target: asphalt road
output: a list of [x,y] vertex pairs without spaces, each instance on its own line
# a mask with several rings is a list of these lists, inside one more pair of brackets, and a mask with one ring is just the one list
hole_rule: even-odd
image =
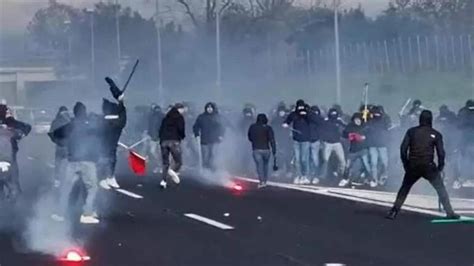
[[[102,191],[100,201],[101,224],[97,225],[73,225],[73,240],[81,244],[92,260],[82,265],[116,266],[123,265],[264,265],[272,266],[283,265],[325,265],[331,263],[350,265],[474,265],[474,224],[430,224],[432,216],[404,211],[395,222],[383,219],[388,208],[329,196],[279,187],[270,187],[258,191],[253,183],[238,181],[243,187],[243,191],[238,192],[230,188],[204,185],[194,179],[185,178],[179,187],[172,187],[164,191],[158,189],[156,180],[127,177],[122,183],[124,189],[144,198],[139,199],[114,191]],[[14,212],[4,206],[0,219],[12,221],[9,226],[0,227],[0,266],[65,265],[57,262],[55,258],[27,250],[24,237],[26,218],[31,216],[31,211]],[[34,201],[33,193],[30,198],[19,203],[27,209],[28,203]],[[185,216],[191,214],[199,220]],[[44,237],[48,239],[46,231]]]

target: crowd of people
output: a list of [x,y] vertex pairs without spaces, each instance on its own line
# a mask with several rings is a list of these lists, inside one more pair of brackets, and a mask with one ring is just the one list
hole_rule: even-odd
[[[139,151],[152,167],[151,174],[161,176],[160,186],[165,190],[170,182],[179,183],[182,166],[213,172],[228,166],[218,163],[223,141],[237,142],[238,151],[232,151],[232,157],[238,167],[229,170],[259,176],[258,188],[264,188],[270,178],[275,177],[298,185],[335,184],[341,187],[354,186],[367,186],[373,188],[384,186],[389,178],[389,168],[397,163],[390,160],[390,148],[399,151],[401,136],[394,134],[418,125],[420,116],[425,109],[419,100],[414,101],[410,109],[399,113],[400,124],[394,124],[382,105],[363,104],[353,115],[345,114],[337,104],[327,110],[299,99],[294,105],[288,106],[281,101],[273,110],[263,113],[257,113],[255,105],[245,104],[241,114],[233,115],[228,111],[220,112],[218,104],[210,102],[205,105],[202,113],[197,112],[193,104],[185,102],[171,105],[164,111],[157,103],[145,108],[140,107],[128,116],[124,101],[124,94],[111,79],[106,78],[114,101],[103,99],[102,114],[88,113],[85,104],[76,102],[71,116],[67,107],[60,107],[48,135],[56,146],[54,183],[58,190],[58,211],[51,217],[62,222],[67,213],[70,195],[76,183],[81,180],[87,193],[80,221],[84,223],[100,223],[94,202],[100,187],[107,189],[120,187],[115,177],[117,151],[124,129],[128,124],[126,138],[147,140]],[[445,137],[435,143],[446,148],[446,166],[440,169],[452,182],[453,188],[459,189],[471,178],[474,156],[474,101],[470,99],[457,115],[446,106],[441,106],[439,114],[434,120],[434,125]],[[31,126],[13,118],[5,104],[0,106],[0,144],[2,148],[0,163],[2,189],[10,191],[10,196],[20,192],[18,167],[16,161],[19,140],[31,132]],[[269,172],[272,159],[274,173]]]

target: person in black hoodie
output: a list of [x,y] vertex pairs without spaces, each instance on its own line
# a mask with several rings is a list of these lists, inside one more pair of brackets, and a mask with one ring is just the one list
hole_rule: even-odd
[[60,141],[64,139],[67,149],[68,164],[65,178],[61,183],[59,205],[57,214],[53,214],[52,218],[57,221],[64,221],[65,214],[67,213],[69,205],[69,200],[71,192],[76,183],[81,180],[85,186],[87,194],[82,214],[80,218],[80,223],[95,224],[100,222],[96,216],[95,207],[95,200],[98,192],[97,163],[99,159],[101,151],[99,148],[102,141],[98,121],[94,121],[93,116],[89,116],[85,105],[78,101],[73,108],[74,118],[66,125],[57,129],[52,133],[54,138]]
[[[445,165],[445,154],[442,134],[432,128],[432,124],[433,116],[431,111],[425,110],[420,115],[419,122],[419,126],[411,128],[407,131],[400,148],[401,160],[406,172],[400,189],[393,207],[388,214],[386,218],[391,219],[395,219],[401,208],[412,186],[422,177],[428,180],[435,189],[443,206],[447,214],[447,218],[452,219],[458,219],[461,217],[455,213],[451,205],[449,197],[440,174],[443,170]],[[434,156],[436,150],[438,161],[438,166],[434,162]]]
[[[185,121],[183,115],[185,110],[184,105],[178,103],[167,113],[162,122],[159,133],[163,169],[162,178],[160,185],[163,189],[167,187],[168,176],[170,176],[177,185],[180,181],[178,173],[182,165],[182,156],[181,141],[185,139]],[[170,155],[172,156],[174,163],[173,167],[170,169]]]
[[276,155],[276,144],[272,127],[268,125],[268,120],[266,114],[259,114],[257,117],[257,121],[249,127],[248,132],[248,139],[251,143],[253,152],[252,154],[256,167],[260,183],[257,187],[262,188],[267,185],[268,177],[268,171],[270,158],[271,154]]
[[334,152],[338,161],[338,175],[341,176],[344,172],[346,163],[345,158],[344,149],[342,143],[342,132],[346,126],[342,120],[339,113],[336,108],[332,108],[328,111],[328,115],[321,127],[321,140],[323,144],[323,159],[322,174],[322,178],[327,178],[329,165],[329,159]]
[[198,139],[198,143],[200,143],[201,152],[202,168],[210,170],[216,170],[215,159],[216,154],[216,150],[218,143],[222,142],[225,132],[223,122],[219,113],[217,107],[215,103],[207,103],[204,109],[205,109],[204,113],[200,114],[197,118],[193,127],[194,136]]
[[[388,144],[390,140],[389,131],[391,124],[390,118],[385,114],[381,108],[378,106],[372,110],[372,116],[367,125],[367,144],[369,148],[369,155],[371,166],[371,177],[374,179],[370,182],[370,186],[374,188],[380,185],[384,185],[387,180],[388,163]],[[382,170],[379,174],[379,163],[381,163]]]
[[50,136],[52,141],[56,144],[55,151],[55,164],[53,185],[57,188],[59,187],[62,180],[66,174],[67,164],[67,149],[65,139],[55,139],[52,133],[54,130],[59,128],[69,123],[71,120],[67,107],[61,106],[59,109],[57,114],[51,125],[51,129],[48,135]]
[[147,133],[150,138],[148,142],[148,151],[153,159],[155,167],[154,166],[153,173],[159,173],[159,163],[160,159],[159,154],[160,147],[159,140],[159,131],[164,115],[160,106],[156,104],[152,104],[151,109],[148,120],[148,128]]
[[124,102],[124,97],[123,93],[116,85],[112,79],[106,77],[106,81],[109,85],[110,90],[112,95],[117,102],[117,104],[106,99],[103,99],[102,107],[103,117],[99,118],[99,127],[101,131],[101,142],[102,142],[100,158],[98,163],[100,184],[102,188],[107,189],[120,187],[115,178],[115,171],[117,159],[117,149],[119,140],[127,121],[127,114]]
[[15,199],[22,191],[20,183],[18,162],[17,159],[17,155],[19,151],[19,141],[24,137],[28,136],[32,129],[31,125],[21,121],[15,119],[7,106],[3,104],[0,104],[0,125],[4,125],[14,131],[15,131],[15,137],[11,139],[12,143],[13,152],[12,156],[11,175],[11,182],[10,186],[11,190],[11,198]]
[[311,138],[310,129],[310,124],[314,117],[314,115],[310,111],[310,107],[301,99],[296,102],[295,111],[289,114],[282,126],[287,129],[292,125],[293,144],[294,158],[294,162],[296,170],[296,176],[294,180],[294,184],[309,184],[310,180],[308,179],[309,171],[310,136]]
[[452,186],[457,189],[461,188],[464,184],[469,182],[468,180],[473,178],[474,168],[474,164],[472,163],[474,160],[474,100],[468,100],[463,108],[459,111],[458,120],[458,127],[460,131],[461,137],[460,135],[459,149],[461,154],[459,163],[460,167],[461,173],[459,180]]
[[349,153],[347,158],[346,167],[343,177],[339,184],[340,187],[344,187],[351,183],[353,175],[351,171],[356,170],[355,176],[360,177],[361,173],[361,170],[367,174],[370,174],[370,169],[368,153],[366,139],[366,128],[363,122],[363,113],[356,113],[352,116],[351,123],[347,125],[343,132],[343,137],[349,140],[350,144]]
[[283,104],[279,104],[273,117],[270,124],[273,130],[275,135],[276,145],[279,147],[277,152],[278,152],[277,157],[280,162],[281,170],[288,175],[291,175],[291,163],[292,155],[291,138],[290,134],[288,130],[283,128],[282,125],[284,123],[288,113],[286,106]]
[[321,114],[320,108],[316,105],[314,105],[309,109],[313,116],[312,120],[310,123],[310,165],[311,173],[313,174],[312,179],[312,184],[317,185],[320,180],[321,169],[320,164],[320,159],[321,143],[320,139],[321,131],[324,121],[324,119]]

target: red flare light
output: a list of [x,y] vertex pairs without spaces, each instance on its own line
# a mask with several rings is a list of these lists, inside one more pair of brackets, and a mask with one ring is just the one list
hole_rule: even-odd
[[242,186],[238,184],[234,184],[233,189],[237,191],[242,191],[243,189],[243,187]]
[[90,259],[90,257],[83,254],[84,253],[77,250],[68,250],[64,256],[60,258],[61,261],[70,262],[80,262],[89,261]]

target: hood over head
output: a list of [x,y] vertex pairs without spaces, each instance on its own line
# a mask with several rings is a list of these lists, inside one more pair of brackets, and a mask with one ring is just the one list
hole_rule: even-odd
[[76,102],[73,109],[74,116],[77,118],[86,118],[87,116],[87,109],[85,105],[81,102]]
[[211,114],[217,114],[218,112],[217,106],[216,103],[212,102],[208,102],[205,106],[204,109],[205,113],[207,113],[207,109],[210,105],[213,109],[213,113]]
[[333,120],[337,119],[340,115],[340,114],[336,108],[333,108],[329,109],[329,110],[327,115],[328,119]]
[[419,122],[420,126],[427,126],[432,127],[433,117],[433,115],[431,111],[427,110],[423,110],[421,113],[419,118]]
[[267,114],[260,113],[262,114],[258,114],[257,119],[257,124],[264,125],[266,125],[268,123],[268,119],[266,115]]
[[4,120],[5,119],[7,114],[8,108],[6,105],[2,104],[0,104],[0,120]]

